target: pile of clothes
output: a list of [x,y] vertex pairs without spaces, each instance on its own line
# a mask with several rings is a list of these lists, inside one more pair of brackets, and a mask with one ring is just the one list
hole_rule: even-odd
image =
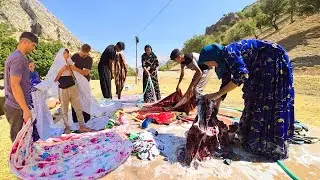
[[175,109],[175,112],[169,111],[165,109],[173,106],[179,102],[182,98],[182,93],[180,89],[179,90],[173,93],[165,98],[159,102],[152,105],[146,106],[145,106],[139,110],[137,112],[136,118],[142,120],[147,120],[152,119],[150,120],[154,123],[168,125],[170,124],[177,119],[183,121],[189,121],[189,119],[187,119],[188,113],[193,110],[194,110],[195,106],[195,97],[192,98],[186,103],[177,109]]
[[132,133],[129,135],[129,139],[132,141],[133,145],[133,149],[132,154],[137,155],[137,157],[141,159],[142,160],[149,160],[147,161],[154,160],[160,153],[160,152],[155,141],[154,136],[158,136],[158,132],[152,129],[150,129],[150,130],[139,133]]
[[292,138],[290,139],[290,143],[295,144],[300,144],[298,145],[305,144],[312,144],[320,141],[320,139],[317,137],[313,137],[307,136],[307,132],[309,131],[309,128],[305,125],[299,122],[300,121],[295,121],[294,128],[294,134]]

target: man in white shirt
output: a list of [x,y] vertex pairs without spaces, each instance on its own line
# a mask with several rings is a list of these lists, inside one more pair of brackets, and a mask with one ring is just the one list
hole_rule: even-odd
[[184,69],[187,68],[196,71],[191,82],[187,91],[185,94],[183,99],[173,107],[174,109],[186,103],[188,98],[189,99],[194,95],[198,96],[202,93],[210,78],[212,74],[212,71],[208,66],[204,65],[198,65],[199,55],[198,53],[190,53],[184,54],[178,49],[174,49],[170,55],[170,59],[181,64],[181,71],[179,81],[176,89],[178,90],[181,82],[184,76]]

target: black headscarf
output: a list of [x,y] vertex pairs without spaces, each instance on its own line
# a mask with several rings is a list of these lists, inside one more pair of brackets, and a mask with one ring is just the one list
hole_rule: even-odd
[[[150,54],[153,58],[157,58],[157,56],[153,53],[152,48],[150,45],[145,45],[144,50],[146,51],[147,48],[150,48],[151,49],[151,53]],[[145,56],[147,56],[147,53],[144,53]]]

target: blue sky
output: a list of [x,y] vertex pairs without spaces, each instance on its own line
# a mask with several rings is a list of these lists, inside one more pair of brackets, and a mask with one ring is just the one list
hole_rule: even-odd
[[[126,48],[125,53],[130,66],[135,67],[135,43],[134,36],[140,32],[148,23],[170,0],[89,0],[40,0],[44,6],[62,21],[69,30],[84,43],[88,43],[96,50],[102,52],[107,45],[122,41],[126,43]],[[140,57],[143,52],[143,48],[147,43],[153,47],[153,51],[160,57],[169,56],[170,52],[175,48],[182,48],[185,41],[195,35],[205,33],[205,28],[217,22],[224,14],[241,10],[246,6],[256,1],[254,0],[225,0],[221,1],[213,0],[173,0],[169,5],[153,22],[147,29],[140,34],[140,42],[138,46],[138,62],[140,65]]]

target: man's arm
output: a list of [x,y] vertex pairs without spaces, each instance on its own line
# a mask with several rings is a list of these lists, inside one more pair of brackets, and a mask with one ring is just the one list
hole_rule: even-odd
[[82,70],[78,68],[73,65],[70,65],[71,70],[74,71],[75,71],[83,75],[85,75],[85,76],[89,74],[90,70],[86,69],[87,70]]
[[188,91],[192,90],[194,87],[199,81],[201,79],[202,73],[201,69],[197,66],[195,66],[195,69],[196,73],[195,73],[193,78],[192,81],[189,86]]
[[179,86],[182,81],[184,76],[184,72],[185,66],[183,65],[181,65],[181,69],[180,74],[179,81],[176,89],[178,90],[179,88]]
[[15,99],[23,111],[23,117],[24,121],[26,121],[32,118],[32,115],[27,104],[25,97],[20,84],[21,80],[21,76],[17,76],[11,75],[10,78],[10,83],[13,95]]
[[89,70],[88,74],[89,76],[92,69],[93,61],[93,59],[89,56],[90,59],[89,60],[88,66],[85,68]]

